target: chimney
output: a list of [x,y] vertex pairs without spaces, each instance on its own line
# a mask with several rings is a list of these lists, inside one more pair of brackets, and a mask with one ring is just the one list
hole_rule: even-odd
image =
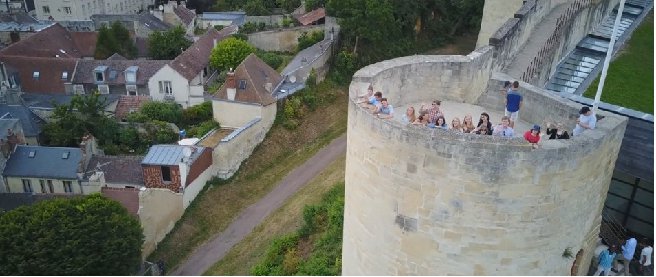
[[272,93],[272,84],[269,79],[268,77],[269,76],[265,77],[265,82],[264,87],[267,92]]
[[231,67],[227,74],[226,81],[227,96],[229,101],[234,101],[236,94],[236,83],[235,74]]
[[85,170],[90,160],[93,155],[97,154],[97,150],[96,141],[94,137],[90,134],[88,134],[83,137],[81,142],[80,144],[80,148],[82,153],[81,170]]
[[217,40],[215,37],[213,40],[213,48],[216,48],[217,44]]

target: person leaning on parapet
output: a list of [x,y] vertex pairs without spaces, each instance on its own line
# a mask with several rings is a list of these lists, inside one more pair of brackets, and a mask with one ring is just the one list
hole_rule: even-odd
[[580,134],[587,129],[595,129],[596,125],[596,120],[597,122],[596,116],[590,109],[588,106],[584,106],[580,109],[579,113],[580,115],[575,128],[574,129],[572,135],[576,136]]
[[520,95],[518,91],[519,85],[519,81],[514,81],[511,88],[506,95],[505,100],[505,116],[510,117],[510,127],[514,129],[514,123],[518,120],[518,116],[520,108],[521,108],[523,99],[521,95]]
[[459,118],[458,117],[454,117],[456,118],[452,119],[452,123],[450,127],[450,129],[455,131],[458,132],[463,132],[463,127],[461,123]]
[[432,128],[438,128],[446,130],[448,130],[448,124],[446,124],[446,119],[442,116],[438,116],[434,124],[433,123],[429,123],[428,126]]
[[534,124],[532,129],[525,132],[524,134],[524,138],[535,148],[537,148],[537,144],[539,143],[540,139],[540,126],[536,124]]
[[368,102],[372,98],[374,93],[373,88],[374,87],[370,84],[367,90],[367,93],[358,96],[359,101],[357,103],[359,104]]
[[507,116],[503,116],[501,120],[501,124],[494,128],[493,133],[493,135],[497,136],[506,137],[513,137],[514,135],[514,131],[512,127],[510,125],[511,122],[509,117]]
[[550,137],[547,139],[569,139],[570,137],[567,131],[563,129],[563,125],[562,123],[554,124],[548,121],[547,125],[546,134]]
[[609,276],[612,267],[612,263],[615,258],[617,251],[617,247],[616,245],[612,245],[609,250],[608,248],[603,250],[599,255],[598,260],[598,264],[597,269],[593,276],[596,276],[601,275],[602,271],[604,275],[605,276]]
[[370,111],[374,112],[377,110],[381,103],[380,102],[382,98],[382,92],[378,91],[379,92],[374,93],[374,95],[368,99],[368,100],[365,105],[367,105],[368,106]]
[[466,114],[463,120],[462,128],[463,126],[463,132],[466,133],[472,133],[476,128],[476,126],[474,126],[471,114]]
[[406,124],[414,123],[416,120],[416,113],[414,107],[410,106],[412,107],[408,107],[405,114],[404,114],[402,118],[402,122]]
[[500,90],[501,93],[504,98],[511,89],[512,83],[509,81],[505,81],[503,86]]
[[[482,112],[479,121],[476,128],[471,132],[473,133],[489,135],[492,135],[492,124],[489,119],[489,115],[485,112]],[[485,132],[479,132],[483,126],[484,128],[485,126]]]
[[[625,276],[630,276],[630,263],[633,258],[637,244],[637,243],[636,239],[631,236],[627,234],[625,244],[621,246],[622,252],[622,256],[621,254],[620,259],[622,262],[623,268],[622,270]],[[618,274],[619,276],[619,271]]]
[[427,111],[425,110],[421,111],[420,110],[420,114],[414,122],[412,122],[413,125],[417,125],[426,126],[428,123],[428,118]]
[[389,104],[387,98],[382,98],[381,100],[381,104],[378,108],[374,113],[375,114],[380,118],[384,119],[388,119],[393,118],[393,106]]
[[444,115],[442,111],[440,109],[441,101],[437,100],[435,100],[431,103],[431,107],[428,110],[428,116],[429,124],[431,123],[435,123],[438,117],[440,116],[444,117]]
[[646,276],[654,276],[652,261],[653,247],[649,244],[649,240],[646,238],[642,238],[640,244],[642,248],[639,262],[641,267],[639,268],[641,275]]

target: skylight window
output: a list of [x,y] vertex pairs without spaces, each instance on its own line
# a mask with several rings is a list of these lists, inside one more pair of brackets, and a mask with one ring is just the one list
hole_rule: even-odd
[[38,80],[40,76],[40,72],[38,71],[34,71],[33,74],[33,79]]

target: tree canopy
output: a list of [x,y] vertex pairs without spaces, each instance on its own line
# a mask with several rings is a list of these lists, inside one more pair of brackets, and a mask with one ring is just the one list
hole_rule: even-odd
[[236,68],[249,54],[254,53],[256,49],[245,41],[232,37],[230,37],[219,42],[216,47],[212,51],[210,57],[210,65],[215,68],[221,71],[227,70],[231,68]]
[[84,197],[62,198],[42,201],[30,206],[23,206],[5,213],[0,213],[0,271],[0,275],[129,275],[136,273],[140,265],[143,236],[140,224],[137,219],[129,214],[126,209],[117,202],[97,194]]
[[163,32],[154,32],[149,35],[149,54],[152,59],[157,60],[173,60],[191,45],[193,43],[185,38],[186,31],[179,25],[171,29]]
[[97,59],[105,59],[116,53],[117,53],[129,59],[135,58],[137,55],[137,49],[134,43],[130,37],[129,32],[119,21],[115,21],[108,27],[105,25],[101,26],[98,32],[98,37],[94,57]]

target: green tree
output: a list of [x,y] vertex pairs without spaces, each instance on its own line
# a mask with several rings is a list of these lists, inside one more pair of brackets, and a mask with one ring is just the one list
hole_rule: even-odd
[[284,60],[282,56],[278,54],[273,52],[268,52],[259,50],[255,53],[260,59],[275,70],[276,70],[283,64]]
[[269,9],[268,11],[263,0],[247,0],[243,7],[243,8],[247,15],[256,16],[270,15],[271,13]]
[[30,206],[25,206],[0,214],[0,275],[133,275],[138,270],[141,260],[141,248],[144,240],[139,221],[117,202],[108,199],[98,194],[67,199],[62,198],[42,201]]
[[305,0],[305,8],[306,12],[309,12],[320,7],[325,7],[327,1],[325,0]]
[[101,143],[110,143],[119,130],[116,121],[105,116],[104,111],[106,104],[106,99],[97,94],[82,95],[75,95],[69,104],[60,105],[56,105],[52,117],[54,120],[46,124],[43,129],[43,132],[47,145],[56,146],[69,146],[74,147],[78,145],[80,140],[86,133],[90,133],[96,137]]
[[182,108],[177,104],[173,102],[150,101],[143,104],[139,111],[141,113],[151,120],[155,120],[174,123],[179,125],[182,114]]
[[210,65],[215,68],[221,71],[227,70],[230,68],[235,68],[250,54],[255,52],[255,48],[245,41],[232,37],[220,41],[212,51],[210,58]]
[[171,29],[163,32],[154,32],[149,35],[149,54],[152,59],[159,60],[170,60],[174,59],[190,46],[193,43],[185,38],[186,31],[179,25]]
[[97,41],[95,55],[93,56],[97,59],[105,59],[115,53],[117,53],[129,59],[136,57],[137,53],[137,49],[134,43],[130,37],[129,32],[119,21],[115,21],[108,27],[104,25],[100,28]]
[[296,9],[301,6],[301,0],[276,0],[277,5],[281,8],[284,9],[287,13],[291,13],[292,12]]

